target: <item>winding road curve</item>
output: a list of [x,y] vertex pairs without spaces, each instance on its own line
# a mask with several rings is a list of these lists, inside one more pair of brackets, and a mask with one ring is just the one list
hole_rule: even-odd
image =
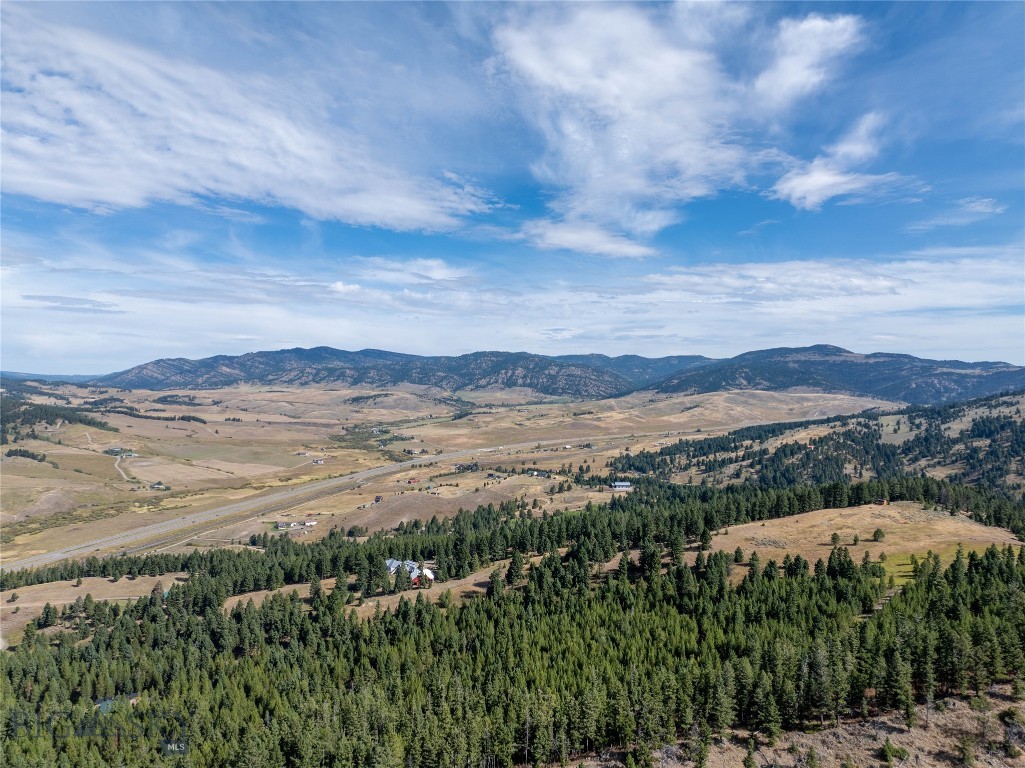
[[250,516],[281,511],[343,492],[367,480],[397,472],[432,461],[458,459],[495,451],[509,452],[537,446],[545,446],[649,436],[648,434],[634,433],[623,435],[607,435],[546,440],[462,450],[385,465],[334,478],[310,482],[302,485],[246,499],[226,505],[84,542],[48,552],[7,562],[2,565],[2,570],[6,572],[49,565],[70,558],[83,557],[119,549],[123,550],[146,542],[148,549],[154,540],[179,534],[192,527],[243,514]]

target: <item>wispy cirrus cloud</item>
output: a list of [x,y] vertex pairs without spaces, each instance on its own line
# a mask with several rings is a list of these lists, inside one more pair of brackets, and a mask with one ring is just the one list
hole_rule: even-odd
[[[712,259],[651,270],[645,261],[617,261],[612,270],[591,270],[573,280],[531,277],[500,284],[443,259],[359,258],[330,270],[322,264],[288,263],[272,269],[217,268],[180,255],[155,252],[128,255],[85,243],[19,265],[3,265],[4,358],[54,361],[47,372],[112,370],[158,357],[237,353],[259,349],[324,344],[344,348],[376,347],[429,354],[449,354],[488,348],[560,353],[567,348],[641,354],[699,353],[719,357],[761,347],[829,342],[861,351],[908,351],[945,358],[1008,359],[1008,339],[1021,338],[1022,295],[1025,290],[1021,244],[932,248],[858,259],[826,258],[765,262],[716,263]],[[417,273],[416,281],[389,279],[389,273]],[[19,246],[31,255],[47,245],[22,242]],[[47,293],[56,279],[66,286],[68,293]],[[74,315],[79,310],[91,312],[87,328]],[[104,270],[89,271],[80,265],[101,262]]]
[[1002,214],[1007,210],[1007,206],[992,198],[973,196],[959,199],[955,206],[935,216],[911,223],[906,227],[906,231],[914,233],[928,232],[939,227],[957,227],[966,226]]
[[73,297],[54,295],[46,295],[29,294],[20,296],[23,300],[44,305],[50,310],[55,311],[93,313],[123,314],[122,310],[117,309],[114,303],[81,297]]
[[521,237],[536,247],[547,250],[566,250],[600,256],[634,258],[655,255],[655,249],[585,220],[576,218],[568,220],[556,221],[543,219],[526,222],[521,229]]
[[[413,173],[379,155],[370,137],[329,118],[330,99],[315,86],[284,89],[273,79],[259,74],[227,73],[84,30],[37,18],[21,7],[4,7],[3,190],[97,211],[145,206],[157,201],[200,206],[206,196],[293,208],[315,218],[401,230],[445,230],[458,226],[463,218],[489,209],[493,202],[486,192],[454,176],[431,177]],[[213,206],[230,218],[253,217],[229,205]]]
[[354,260],[355,264],[354,272],[360,279],[387,284],[419,284],[448,285],[463,284],[473,276],[469,269],[454,266],[441,258],[422,258],[400,259],[380,257],[361,257]]
[[758,234],[763,229],[769,226],[781,224],[778,220],[770,219],[765,219],[744,230],[738,232],[738,235],[743,236],[752,236]]

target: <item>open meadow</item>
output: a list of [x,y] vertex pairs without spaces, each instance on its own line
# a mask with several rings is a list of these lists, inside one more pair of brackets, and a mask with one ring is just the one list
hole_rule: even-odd
[[[872,561],[883,559],[886,570],[899,584],[910,577],[910,559],[913,554],[920,559],[930,551],[939,555],[945,565],[952,561],[960,545],[967,551],[982,552],[992,545],[1018,547],[1023,543],[1005,529],[982,525],[959,514],[953,516],[941,510],[928,509],[915,502],[896,502],[887,505],[873,504],[837,509],[825,509],[763,522],[754,522],[727,528],[713,536],[711,549],[732,553],[739,547],[744,553],[743,566],[735,567],[732,576],[738,582],[747,572],[751,553],[757,551],[761,568],[773,559],[779,566],[787,554],[800,555],[813,564],[819,559],[828,560],[834,532],[839,536],[838,546],[846,546],[855,562],[860,562],[866,552]],[[872,539],[877,528],[884,534],[879,542]],[[697,553],[691,552],[689,558],[692,563]]]
[[[2,506],[0,565],[79,543],[176,519],[282,489],[412,459],[430,467],[399,471],[288,512],[323,517],[325,526],[310,535],[320,535],[332,525],[389,528],[404,520],[454,514],[458,509],[523,497],[549,508],[576,507],[593,495],[572,491],[552,497],[545,477],[488,478],[491,467],[534,467],[551,470],[589,465],[597,469],[624,450],[655,449],[668,440],[719,433],[745,425],[822,417],[889,405],[879,400],[841,395],[755,392],[672,395],[645,393],[592,402],[566,402],[519,390],[452,394],[406,385],[387,390],[239,387],[220,390],[157,392],[89,389],[63,384],[51,390],[55,398],[33,397],[36,402],[106,403],[94,416],[108,422],[117,432],[79,424],[41,424],[17,446],[47,456],[45,461],[6,456],[0,459]],[[279,518],[269,513],[224,519],[202,531],[187,531],[179,544],[217,545],[264,531]],[[470,451],[484,472],[464,476],[451,475],[465,458],[444,460],[444,453]]]

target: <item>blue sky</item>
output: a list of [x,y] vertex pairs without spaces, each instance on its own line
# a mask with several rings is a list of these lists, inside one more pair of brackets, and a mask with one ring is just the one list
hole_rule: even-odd
[[2,5],[2,367],[42,373],[104,373],[160,357],[195,357],[298,346],[374,347],[421,354],[457,354],[481,349],[726,356],[757,348],[829,343],[860,351],[896,351],[930,357],[1025,362],[1025,6],[1021,3],[757,4],[37,3]]

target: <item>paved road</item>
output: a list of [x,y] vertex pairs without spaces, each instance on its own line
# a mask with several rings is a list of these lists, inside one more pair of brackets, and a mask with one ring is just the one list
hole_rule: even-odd
[[[605,435],[583,438],[579,437],[527,442],[500,446],[477,448],[434,455],[386,465],[358,472],[342,477],[310,482],[303,485],[253,497],[226,505],[73,545],[41,554],[3,563],[4,572],[43,566],[71,558],[80,558],[113,550],[124,549],[212,521],[244,514],[251,516],[280,511],[342,492],[370,479],[434,461],[469,457],[477,454],[500,451],[504,453],[528,448],[605,440],[621,439],[635,435]],[[636,437],[647,436],[637,433]]]

